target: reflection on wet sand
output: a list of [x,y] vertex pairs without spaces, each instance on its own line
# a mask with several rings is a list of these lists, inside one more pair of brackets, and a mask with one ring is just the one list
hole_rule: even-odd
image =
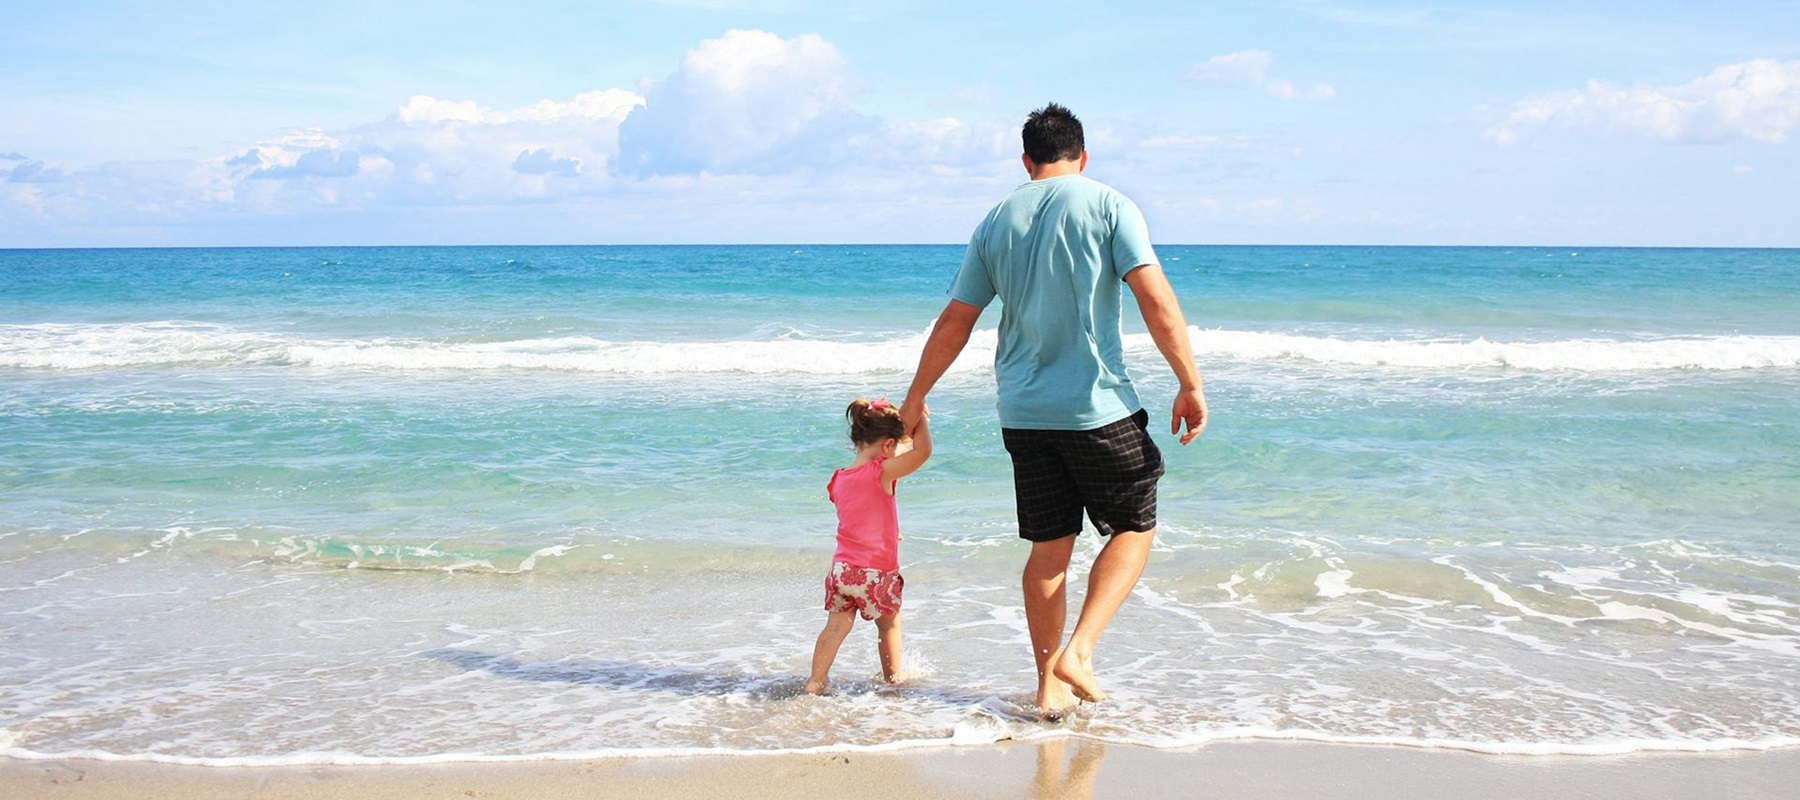
[[1100,765],[1106,755],[1106,746],[1101,742],[1079,738],[1057,737],[1039,743],[1037,754],[1037,766],[1028,797],[1038,800],[1091,800]]

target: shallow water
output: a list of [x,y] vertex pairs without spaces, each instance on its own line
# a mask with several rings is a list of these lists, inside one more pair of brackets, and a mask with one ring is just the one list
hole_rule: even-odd
[[[1019,714],[1033,683],[1018,592],[1008,468],[992,415],[991,332],[981,335],[932,399],[938,455],[902,488],[908,662],[925,677],[904,688],[878,685],[872,629],[855,630],[839,658],[835,697],[796,696],[816,632],[833,520],[823,483],[847,458],[840,411],[853,395],[901,395],[959,248],[452,248],[0,252],[0,633],[0,740],[12,754],[92,754],[216,763],[399,760],[892,746],[1074,733],[1163,747],[1251,735],[1571,754],[1800,745],[1800,416],[1791,399],[1800,388],[1800,253],[1789,251],[1534,250],[1439,248],[1161,248],[1190,319],[1215,418],[1199,444],[1179,449],[1168,436],[1160,541],[1144,581],[1105,639],[1099,665],[1114,698],[1053,729]],[[1173,388],[1141,331],[1129,347],[1142,394],[1159,422]]]

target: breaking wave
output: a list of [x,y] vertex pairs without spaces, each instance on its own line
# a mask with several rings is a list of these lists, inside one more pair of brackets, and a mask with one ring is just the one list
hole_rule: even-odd
[[[917,333],[858,341],[797,337],[704,341],[615,341],[579,336],[477,341],[414,338],[308,339],[195,322],[172,321],[144,323],[0,325],[0,368],[78,370],[248,366],[390,371],[559,371],[642,376],[725,373],[839,375],[909,371],[915,366],[925,335]],[[1784,369],[1800,368],[1800,336],[1739,335],[1503,342],[1484,339],[1357,339],[1262,332],[1189,328],[1196,355],[1204,361],[1283,362],[1334,366],[1461,370],[1477,369],[1534,372],[1599,372]],[[957,367],[962,370],[987,369],[997,338],[991,329],[978,331]],[[1155,350],[1148,335],[1127,336],[1127,348],[1138,355]]]

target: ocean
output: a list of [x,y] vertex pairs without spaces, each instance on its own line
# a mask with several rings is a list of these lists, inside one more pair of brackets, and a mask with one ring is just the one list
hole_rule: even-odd
[[[0,755],[101,757],[209,764],[414,762],[889,748],[1071,735],[1162,748],[1261,737],[1565,755],[1800,746],[1800,250],[1166,246],[1158,248],[1187,314],[1214,416],[1203,438],[1183,449],[1165,432],[1173,381],[1140,325],[1128,328],[1128,356],[1166,458],[1158,541],[1144,579],[1101,643],[1096,666],[1112,697],[1057,725],[1035,721],[1008,463],[997,433],[991,367],[997,306],[931,398],[937,455],[901,487],[908,686],[880,684],[873,626],[860,623],[840,651],[832,697],[802,695],[835,529],[824,483],[851,455],[841,411],[856,396],[900,398],[962,252],[959,246],[467,247],[0,251]],[[1098,541],[1088,532],[1078,549],[1073,602]]]

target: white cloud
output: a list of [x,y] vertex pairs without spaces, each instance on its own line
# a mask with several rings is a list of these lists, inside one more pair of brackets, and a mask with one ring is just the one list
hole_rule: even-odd
[[1784,142],[1800,122],[1800,61],[1757,60],[1722,66],[1710,74],[1677,86],[1620,87],[1603,81],[1590,81],[1585,88],[1538,95],[1517,101],[1506,119],[1485,131],[1487,139],[1509,146],[1534,130],[1552,127],[1591,128],[1637,135],[1674,143],[1710,143],[1736,138],[1775,143]]
[[449,101],[422,95],[413,97],[395,113],[399,121],[407,123],[452,123],[501,124],[517,122],[536,122],[545,123],[571,120],[622,121],[632,109],[644,103],[644,98],[636,93],[617,89],[607,89],[579,94],[567,102],[543,100],[529,106],[508,110],[483,109],[474,101]]
[[733,30],[688,52],[676,72],[647,90],[643,107],[633,110],[620,128],[620,152],[614,168],[621,174],[637,176],[719,173],[763,174],[848,160],[852,154],[848,144],[880,132],[877,124],[849,107],[849,69],[834,45],[815,35],[804,35],[788,40],[763,31]]
[[587,169],[589,164],[604,164],[617,154],[618,126],[644,99],[631,91],[608,89],[578,94],[567,100],[546,99],[518,108],[490,108],[473,101],[450,101],[423,95],[411,97],[387,120],[331,133],[316,130],[293,133],[218,161],[230,180],[273,179],[293,185],[285,191],[232,187],[215,195],[225,202],[274,214],[320,204],[354,208],[384,204],[457,206],[540,199],[557,192],[593,191],[607,180],[604,172]]
[[549,148],[521,151],[511,166],[515,172],[538,175],[552,174],[572,177],[581,174],[581,160],[574,158],[557,158]]
[[1261,88],[1271,96],[1284,100],[1304,100],[1316,102],[1329,102],[1335,98],[1335,88],[1325,83],[1316,83],[1302,90],[1289,80],[1270,77],[1269,73],[1274,61],[1274,53],[1264,50],[1245,50],[1211,57],[1207,61],[1191,65],[1183,75],[1188,82],[1231,85],[1242,84]]
[[603,170],[589,169],[616,156],[618,125],[643,98],[628,91],[609,89],[507,109],[422,96],[412,97],[388,119],[338,131],[301,130],[235,152],[197,161],[110,162],[67,171],[22,158],[0,160],[0,181],[10,179],[21,188],[0,194],[0,209],[9,203],[32,216],[18,221],[20,225],[53,223],[146,226],[178,220],[273,219],[331,209],[497,206],[600,191],[610,179]]
[[312,150],[299,155],[292,164],[260,168],[250,174],[251,179],[281,179],[311,177],[328,178],[348,177],[357,174],[360,167],[360,156],[353,152],[333,150]]
[[1017,124],[988,121],[969,123],[952,117],[920,122],[900,122],[884,124],[879,137],[865,140],[866,150],[856,155],[859,162],[872,166],[903,170],[924,166],[943,172],[967,169],[990,170],[997,166],[1003,169],[1014,169],[1022,147]]
[[2,160],[22,160],[22,162],[9,169],[0,169],[0,174],[5,175],[5,181],[9,183],[48,183],[62,181],[68,177],[68,173],[55,167],[47,167],[42,160],[24,160],[21,155],[19,158],[6,158]]
[[[1022,177],[1017,119],[882,119],[854,109],[853,73],[836,47],[814,35],[784,38],[760,31],[732,31],[694,46],[668,78],[635,92],[605,88],[509,108],[423,95],[407,97],[385,118],[344,128],[299,130],[200,159],[51,166],[21,152],[0,151],[0,243],[198,243],[249,240],[278,243],[337,230],[362,231],[349,241],[460,240],[483,236],[598,241],[682,240],[683,233],[739,241],[851,238],[873,241],[960,240],[971,220]],[[1089,124],[1089,137],[1113,171],[1129,171],[1136,140],[1110,134],[1104,124]],[[481,231],[476,220],[503,220],[537,227],[499,226]]]
[[1241,83],[1260,84],[1266,79],[1268,70],[1272,66],[1274,57],[1272,52],[1261,50],[1247,50],[1211,57],[1208,61],[1190,66],[1185,75],[1188,81],[1211,83]]
[[1138,148],[1149,150],[1195,150],[1234,149],[1241,148],[1249,144],[1251,138],[1241,135],[1228,136],[1218,135],[1174,134],[1149,137],[1136,142]]
[[360,156],[354,150],[346,149],[342,141],[319,130],[314,129],[293,132],[269,142],[264,142],[237,155],[223,160],[222,165],[248,179],[300,179],[309,177],[326,178],[348,177],[356,174],[360,166]]
[[1316,83],[1302,91],[1287,80],[1269,80],[1264,85],[1265,90],[1272,96],[1285,100],[1293,100],[1300,99],[1317,102],[1329,102],[1335,98],[1335,88],[1325,83]]
[[[874,224],[894,225],[890,192],[939,198],[932,213],[950,214],[951,197],[985,196],[990,181],[1017,171],[1017,123],[953,119],[885,121],[855,112],[850,103],[851,71],[834,46],[814,35],[786,39],[758,31],[734,31],[695,46],[667,80],[647,86],[646,95],[608,88],[509,108],[423,95],[409,97],[387,118],[343,129],[295,131],[209,158],[160,162],[109,162],[77,168],[52,167],[22,153],[0,152],[0,237],[40,238],[42,231],[93,228],[149,230],[176,222],[182,230],[267,223],[321,214],[399,211],[406,219],[423,219],[435,208],[496,210],[521,205],[564,204],[566,216],[614,220],[634,236],[650,235],[642,216],[647,207],[688,214],[728,205],[744,218],[791,217],[794,208],[855,207]],[[616,167],[622,154],[635,160]]]

